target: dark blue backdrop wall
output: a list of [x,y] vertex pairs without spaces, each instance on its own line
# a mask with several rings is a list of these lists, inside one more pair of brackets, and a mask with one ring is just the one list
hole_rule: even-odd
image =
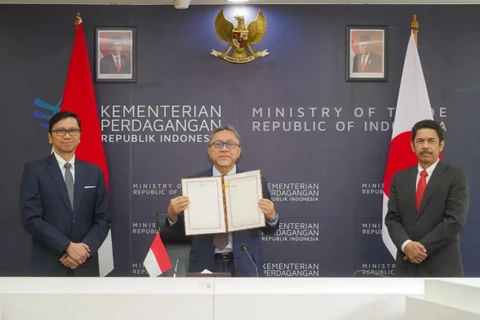
[[[55,106],[61,98],[73,41],[73,20],[76,12],[81,11],[92,63],[94,47],[94,26],[135,26],[137,30],[137,84],[96,84],[95,88],[103,134],[117,141],[105,143],[111,183],[115,269],[112,276],[136,276],[143,273],[142,263],[155,231],[155,212],[165,212],[170,198],[181,193],[178,183],[182,177],[209,167],[206,155],[208,133],[221,124],[233,124],[240,130],[244,152],[239,165],[245,169],[261,169],[267,179],[282,221],[280,231],[274,236],[264,237],[265,264],[262,271],[268,276],[351,276],[357,269],[368,269],[388,275],[393,275],[394,264],[381,239],[382,182],[402,68],[410,32],[411,14],[417,14],[420,22],[419,49],[435,118],[446,128],[445,161],[465,169],[470,176],[471,207],[467,225],[460,235],[466,276],[480,276],[478,247],[479,201],[475,196],[480,190],[478,161],[480,152],[477,146],[480,90],[478,53],[480,49],[480,6],[279,6],[245,7],[247,24],[261,8],[268,19],[267,35],[254,49],[268,49],[271,55],[246,65],[230,64],[210,55],[211,50],[225,50],[227,45],[216,37],[213,22],[221,6],[194,6],[179,12],[171,6],[64,6],[4,5],[0,7],[1,115],[0,137],[2,148],[0,190],[0,276],[27,275],[30,239],[21,226],[17,200],[22,167],[25,162],[46,156],[50,152],[45,121],[33,116],[33,111],[44,112],[39,106],[39,100]],[[345,78],[345,26],[350,25],[388,25],[389,82],[365,83],[346,83]],[[115,126],[123,120],[143,125],[158,119],[156,129],[136,130]],[[185,106],[205,107],[206,113],[181,113]],[[152,142],[126,142],[144,135],[154,135]],[[143,112],[146,106],[161,106],[159,115]],[[227,6],[225,15],[232,21],[234,6]]]

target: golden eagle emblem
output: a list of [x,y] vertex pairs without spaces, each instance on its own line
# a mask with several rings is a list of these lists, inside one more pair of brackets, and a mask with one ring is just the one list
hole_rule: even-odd
[[[234,17],[237,22],[237,26],[235,28],[232,22],[225,18],[222,9],[218,14],[215,20],[215,29],[217,34],[220,39],[229,42],[229,47],[224,53],[214,50],[212,50],[211,54],[230,62],[235,63],[248,63],[258,58],[263,57],[269,54],[266,49],[255,53],[251,45],[258,43],[262,40],[266,32],[267,24],[266,19],[262,11],[260,10],[255,20],[252,21],[245,27],[245,20],[243,15],[235,15]],[[232,56],[229,55],[233,48]],[[250,53],[249,56],[247,52],[247,48]]]

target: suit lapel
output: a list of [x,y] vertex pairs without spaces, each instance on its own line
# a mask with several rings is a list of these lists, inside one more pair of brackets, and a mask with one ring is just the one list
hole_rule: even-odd
[[58,163],[53,154],[47,159],[47,169],[53,180],[56,186],[65,205],[71,214],[73,213],[68,195],[66,185],[61,171]]
[[79,208],[84,191],[85,181],[85,176],[86,172],[85,168],[84,163],[76,159],[75,160],[75,173],[74,194],[74,206],[73,215],[75,216]]
[[443,163],[439,161],[428,182],[426,188],[425,192],[423,196],[422,200],[418,214],[418,216],[423,212],[425,208],[433,193],[438,186],[440,181],[442,180],[445,175],[445,171],[446,167]]
[[407,194],[408,198],[408,202],[406,202],[411,204],[411,206],[412,212],[416,212],[416,206],[415,208],[416,198],[416,185],[417,171],[417,167],[415,166],[416,167],[411,167],[409,170],[408,180],[407,182],[409,187],[408,190],[413,190]]

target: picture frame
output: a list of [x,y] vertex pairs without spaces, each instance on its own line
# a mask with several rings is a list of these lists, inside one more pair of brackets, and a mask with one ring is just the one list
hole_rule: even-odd
[[136,27],[124,27],[96,26],[94,38],[95,40],[94,62],[95,82],[136,82],[136,49],[137,45],[136,40]]
[[346,82],[388,82],[388,26],[382,25],[346,25]]

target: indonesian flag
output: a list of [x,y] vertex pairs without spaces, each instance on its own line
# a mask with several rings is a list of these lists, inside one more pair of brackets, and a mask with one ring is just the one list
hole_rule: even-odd
[[359,41],[359,34],[361,34],[357,31],[351,31],[351,35],[350,36],[351,40],[351,44],[350,48],[351,54],[352,57],[356,55],[360,54]]
[[382,237],[385,245],[395,259],[397,250],[389,235],[388,230],[385,224],[385,219],[390,192],[390,184],[394,174],[409,167],[414,166],[418,163],[415,153],[411,150],[411,130],[416,122],[428,119],[433,120],[433,116],[417,47],[414,40],[414,36],[412,31],[407,49],[401,81],[393,126],[392,136],[384,180],[384,186],[382,224]]
[[349,72],[351,72],[353,71],[353,67],[354,57],[359,54],[360,54],[359,41],[359,36],[360,32],[356,31],[349,31],[351,32],[350,36],[351,40],[350,51],[350,62],[349,64],[350,68]]
[[167,271],[172,268],[172,264],[162,241],[158,232],[155,236],[150,248],[144,261],[144,265],[150,277],[156,277]]
[[[82,20],[78,17],[80,20],[76,30],[73,48],[65,85],[62,104],[60,110],[73,112],[78,115],[82,123],[82,132],[81,141],[76,150],[76,157],[82,160],[100,167],[103,173],[105,179],[107,190],[109,190],[109,183],[107,166],[105,157],[100,128],[96,101],[91,74],[88,54],[84,34]],[[102,278],[110,273],[114,268],[111,232],[110,230],[107,237],[98,251],[99,263],[99,273]]]

